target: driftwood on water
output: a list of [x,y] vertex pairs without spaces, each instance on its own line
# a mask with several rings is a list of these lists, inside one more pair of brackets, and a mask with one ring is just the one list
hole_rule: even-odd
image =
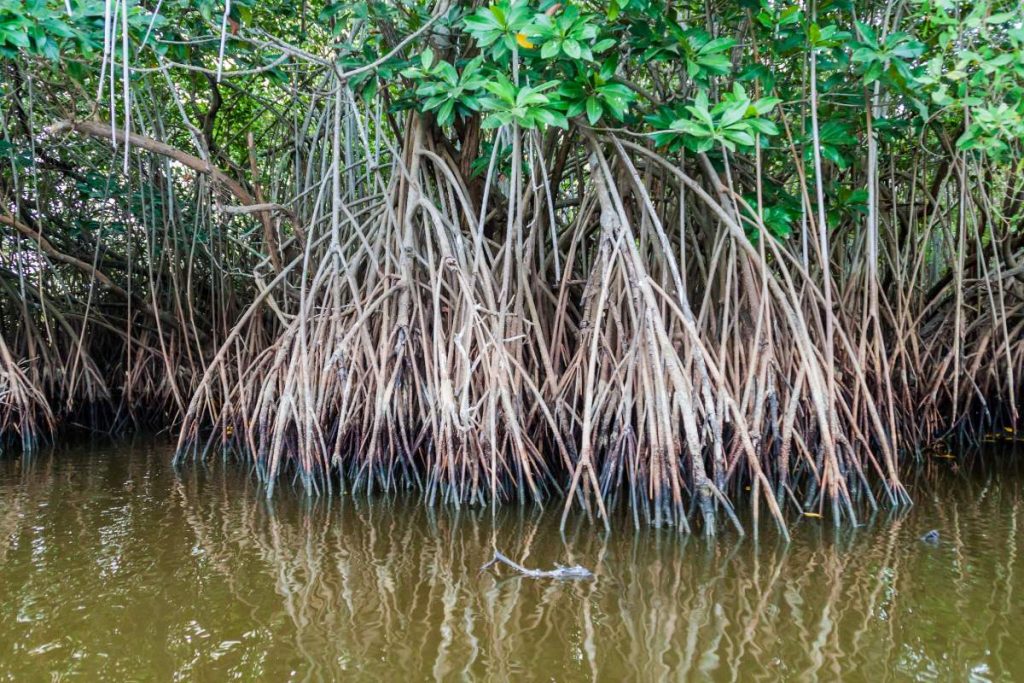
[[573,580],[590,579],[595,576],[591,571],[580,565],[567,566],[557,565],[555,569],[549,570],[529,569],[511,559],[499,551],[495,550],[493,558],[481,567],[481,573],[497,563],[503,563],[521,574],[534,578],[549,578],[563,580]]

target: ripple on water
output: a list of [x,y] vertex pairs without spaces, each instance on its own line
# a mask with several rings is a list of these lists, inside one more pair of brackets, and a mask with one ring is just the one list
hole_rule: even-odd
[[[30,462],[0,461],[0,643],[0,678],[23,680],[68,673],[92,678],[225,679],[432,679],[657,680],[699,677],[736,680],[821,679],[1011,680],[1024,678],[1024,650],[1016,642],[1023,629],[1020,521],[1024,507],[1022,458],[993,453],[962,463],[960,475],[934,468],[911,483],[917,504],[906,513],[865,519],[862,528],[837,532],[823,520],[799,519],[790,546],[781,546],[768,529],[758,545],[725,535],[713,544],[659,530],[619,530],[606,539],[585,524],[571,525],[563,543],[556,516],[510,507],[497,512],[430,510],[412,500],[300,500],[286,491],[269,505],[252,479],[233,469],[189,469],[176,476],[168,466],[170,448],[143,445],[70,450]],[[528,566],[580,563],[595,570],[595,581],[556,582],[515,577],[503,569],[479,573],[494,544]],[[941,541],[933,547],[917,540],[927,530],[938,529]]]

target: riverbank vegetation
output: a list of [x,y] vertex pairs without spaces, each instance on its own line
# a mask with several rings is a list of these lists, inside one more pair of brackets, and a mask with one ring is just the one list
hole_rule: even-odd
[[612,508],[625,509],[635,522],[708,533],[738,522],[741,503],[786,533],[786,516],[811,513],[849,524],[872,509],[909,504],[900,468],[940,435],[973,436],[1018,425],[1024,356],[1024,12],[1016,1],[909,0],[832,2],[614,0],[608,3],[357,2],[0,2],[0,428],[7,448],[30,448],[63,427],[109,432],[166,428],[179,438],[179,462],[229,454],[250,465],[267,486],[296,481],[311,492],[417,490],[427,503],[481,504],[534,500],[581,508],[605,525]]

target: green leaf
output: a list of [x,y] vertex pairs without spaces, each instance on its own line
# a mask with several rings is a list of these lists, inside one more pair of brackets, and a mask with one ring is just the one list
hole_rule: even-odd
[[591,125],[595,125],[600,119],[603,111],[601,105],[594,96],[589,96],[586,101],[586,110],[589,121]]
[[752,104],[752,108],[757,115],[763,115],[775,109],[783,101],[779,98],[773,97],[769,97],[765,98],[761,98]]
[[884,68],[882,62],[876,61],[868,68],[864,75],[864,80],[865,84],[870,84],[879,79],[883,72]]
[[492,129],[500,127],[509,123],[507,115],[503,112],[495,113],[488,116],[481,122],[481,128],[486,129]]
[[548,109],[540,109],[535,112],[536,117],[542,122],[547,125],[554,126],[564,129],[568,129],[568,122],[566,116],[558,112]]
[[879,59],[877,51],[873,48],[865,46],[862,46],[855,49],[851,55],[852,62],[863,63],[875,61]]
[[710,41],[703,45],[698,51],[698,55],[711,55],[725,51],[736,45],[736,40],[726,37],[722,37]]
[[721,117],[719,124],[722,127],[727,127],[741,120],[744,116],[749,105],[749,100],[742,100],[742,101],[732,104],[725,110]]
[[847,161],[839,151],[834,147],[823,145],[820,149],[821,156],[824,158],[829,160],[836,164],[841,169],[845,169],[848,165]]
[[687,107],[695,117],[703,121],[708,124],[712,124],[712,119],[708,108],[709,106],[708,95],[706,90],[700,90],[696,96],[692,107]]
[[600,78],[606,81],[612,79],[618,67],[618,54],[613,54],[604,60],[602,63],[598,74]]
[[437,118],[439,124],[443,126],[451,124],[454,121],[453,110],[455,103],[453,99],[448,99],[440,108],[438,111]]
[[710,138],[706,138],[697,140],[692,146],[695,152],[699,153],[706,152],[714,148],[714,140]]
[[753,146],[755,141],[753,136],[748,132],[744,130],[730,130],[725,133],[727,138],[739,144],[746,146]]
[[499,73],[495,79],[487,82],[484,87],[490,92],[505,101],[509,103],[515,102],[516,98],[516,87],[503,75]]
[[731,69],[731,63],[725,55],[718,54],[718,55],[701,56],[696,62],[706,70],[718,75],[726,75]]
[[671,129],[695,137],[709,137],[713,134],[710,129],[701,126],[695,121],[688,119],[677,119],[671,123]]
[[585,100],[580,99],[571,103],[566,110],[565,115],[571,118],[579,115],[584,112],[585,106]]
[[1010,22],[1020,17],[1016,12],[1001,12],[1003,13],[994,14],[990,16],[985,20],[987,24],[1000,24]]
[[752,129],[761,134],[768,136],[774,136],[778,135],[780,131],[774,122],[765,119],[757,118],[747,119],[744,123]]
[[878,47],[877,36],[873,29],[869,26],[858,20],[855,20],[855,24],[870,46],[876,48]]
[[27,34],[16,29],[17,30],[5,32],[4,37],[6,38],[6,42],[21,48],[29,48],[30,43]]

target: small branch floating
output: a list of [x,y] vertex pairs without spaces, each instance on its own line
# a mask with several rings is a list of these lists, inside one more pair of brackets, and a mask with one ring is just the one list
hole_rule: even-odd
[[564,566],[556,564],[556,568],[551,570],[529,569],[511,559],[499,551],[495,550],[493,558],[481,567],[481,573],[498,563],[503,563],[523,575],[533,578],[548,578],[560,580],[582,580],[594,578],[594,573],[580,565]]

